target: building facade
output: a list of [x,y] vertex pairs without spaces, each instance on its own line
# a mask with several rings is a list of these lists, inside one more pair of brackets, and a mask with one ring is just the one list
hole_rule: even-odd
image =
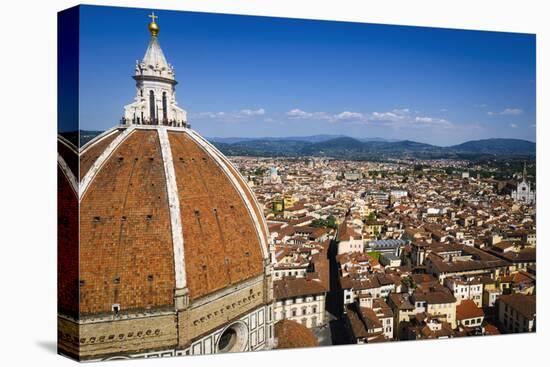
[[518,202],[522,202],[527,204],[531,204],[535,202],[536,198],[536,192],[532,189],[531,184],[527,180],[527,174],[525,164],[524,166],[522,178],[522,181],[517,184],[516,190],[513,190],[511,194],[512,199]]
[[513,333],[534,332],[536,329],[536,300],[534,295],[511,294],[509,295],[503,295],[497,300],[498,314],[498,321],[506,332]]

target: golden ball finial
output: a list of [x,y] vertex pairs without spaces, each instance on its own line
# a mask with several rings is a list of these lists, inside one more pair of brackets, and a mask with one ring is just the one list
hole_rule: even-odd
[[159,17],[155,15],[153,11],[152,14],[148,15],[148,16],[153,20],[149,23],[148,28],[150,32],[153,37],[157,37],[157,36],[160,31],[160,29],[158,25],[155,20]]

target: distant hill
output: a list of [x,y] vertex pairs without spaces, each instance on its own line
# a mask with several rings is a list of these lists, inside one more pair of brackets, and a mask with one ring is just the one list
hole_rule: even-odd
[[[317,143],[347,136],[343,135],[318,134],[320,135],[302,136],[274,137],[245,138],[243,137],[207,137],[206,139],[212,142],[230,144],[239,143],[247,141],[261,140],[266,141],[300,141],[313,143]],[[373,141],[384,141],[382,142],[399,141],[397,140],[393,140],[376,137],[372,137],[370,138],[358,138],[356,139],[364,142]]]
[[[244,156],[294,157],[305,156],[324,156],[342,159],[365,160],[381,160],[389,158],[410,158],[433,159],[441,158],[460,159],[472,159],[502,157],[534,157],[536,152],[536,144],[527,140],[498,138],[469,141],[456,145],[444,147],[406,140],[389,140],[381,138],[353,138],[342,135],[314,135],[310,136],[273,137],[257,138],[220,138],[212,137],[207,139],[225,154],[231,156],[239,155]],[[83,145],[101,133],[101,131],[80,130],[80,144]]]
[[445,158],[468,159],[484,157],[531,156],[535,155],[535,143],[517,139],[488,139],[477,141],[469,141],[455,146],[443,147],[407,140],[399,141],[371,140],[363,141],[349,137],[343,136],[317,142],[291,140],[294,138],[260,139],[241,141],[232,144],[213,142],[221,151],[228,155],[261,156],[326,156],[343,159],[374,160],[393,158],[419,158],[430,159]]
[[102,133],[103,131],[84,130],[80,130],[80,146],[82,146],[84,145],[91,140]]
[[470,141],[457,145],[449,147],[452,151],[463,153],[488,154],[524,154],[526,155],[535,154],[536,150],[536,144],[530,141],[515,139],[511,139],[495,138],[493,139],[489,139]]

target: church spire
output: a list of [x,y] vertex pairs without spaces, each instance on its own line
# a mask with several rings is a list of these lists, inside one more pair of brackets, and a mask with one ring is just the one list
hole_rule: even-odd
[[148,29],[151,34],[151,38],[142,62],[147,67],[157,69],[158,73],[163,74],[159,76],[161,76],[169,78],[174,80],[173,70],[169,65],[166,59],[158,41],[158,36],[160,29],[156,21],[158,18],[153,11],[148,17],[151,18],[151,21],[148,25]]
[[522,180],[525,181],[527,180],[527,174],[526,163],[524,160],[523,172],[522,176]]

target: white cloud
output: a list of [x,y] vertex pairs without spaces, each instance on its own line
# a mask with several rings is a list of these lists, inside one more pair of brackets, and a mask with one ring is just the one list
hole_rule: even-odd
[[417,122],[429,124],[446,124],[449,122],[446,120],[441,118],[427,117],[416,117],[415,120],[415,122]]
[[329,114],[325,112],[320,111],[314,112],[309,112],[296,108],[286,112],[286,116],[291,119],[301,119],[320,120],[324,120],[332,122],[345,121],[366,121],[366,117],[363,113],[350,111],[345,111],[335,114]]
[[220,117],[225,116],[225,113],[223,112],[201,112],[193,114],[193,117],[198,118],[210,118],[212,119]]
[[340,121],[345,120],[360,120],[364,119],[364,115],[359,112],[355,112],[345,111],[340,113],[333,116],[333,119],[336,120]]
[[371,120],[387,122],[392,122],[397,121],[402,119],[403,117],[396,114],[392,112],[373,112],[371,115]]
[[455,126],[449,121],[445,119],[441,118],[425,116],[421,116],[419,117],[415,117],[414,122],[415,127],[432,127],[451,128]]
[[260,108],[256,110],[247,109],[243,109],[239,112],[241,115],[248,116],[253,116],[264,115],[265,113],[265,109],[261,108]]
[[306,111],[296,108],[286,112],[286,116],[291,119],[299,119],[320,120],[324,120],[330,122],[368,122],[368,116],[363,113],[359,112],[349,111],[345,111],[338,113],[334,114],[330,114],[322,111],[312,112]]
[[[451,122],[445,119],[431,116],[417,116],[411,115],[410,109],[406,108],[396,109],[385,112],[374,112],[369,115],[369,120],[375,122],[384,124],[395,127],[413,127],[417,128],[422,127],[452,127],[453,125]],[[415,110],[415,114],[419,113]]]
[[314,115],[312,113],[308,112],[296,108],[287,112],[286,115],[290,117],[291,118],[310,118]]
[[505,108],[505,109],[499,112],[497,112],[489,111],[487,114],[492,116],[497,115],[519,115],[523,113],[523,110],[522,110],[518,108]]
[[441,112],[446,112],[449,110],[445,108],[441,108],[440,111]]
[[370,115],[370,119],[374,121],[385,122],[394,122],[403,121],[407,116],[395,113],[396,112],[374,112]]
[[517,124],[513,123],[512,122],[509,126],[512,128],[516,128],[519,126]]
[[410,109],[406,108],[402,108],[400,109],[394,109],[390,111],[386,112],[373,112],[370,116],[370,120],[381,122],[396,122],[405,121],[410,119]]
[[243,109],[238,111],[228,112],[222,112],[224,111],[216,112],[201,112],[195,113],[191,115],[192,118],[201,119],[214,119],[222,121],[233,121],[239,119],[248,118],[258,116],[262,116],[266,114],[266,111],[263,107],[258,109]]
[[[414,111],[408,108],[397,108],[384,112],[375,112],[369,113],[354,111],[344,111],[332,114],[321,111],[316,111],[312,112],[303,110],[299,108],[293,108],[284,114],[288,120],[312,120],[325,121],[331,123],[339,123],[380,124],[397,128],[402,127],[410,127],[414,128],[429,127],[450,127],[454,125],[446,119],[435,117],[418,115],[418,111]],[[224,122],[248,121],[261,116],[264,122],[273,122],[280,121],[280,116],[268,115],[264,108],[256,109],[243,109],[232,112],[204,112],[192,114],[192,118],[201,119],[212,119]]]

